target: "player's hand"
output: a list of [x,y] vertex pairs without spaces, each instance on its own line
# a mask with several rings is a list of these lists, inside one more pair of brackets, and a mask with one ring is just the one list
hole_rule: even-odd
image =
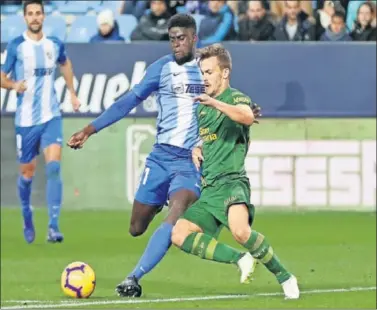
[[26,91],[27,87],[26,81],[24,80],[16,82],[15,82],[13,86],[13,89],[18,93],[22,93]]
[[213,106],[214,104],[214,99],[209,96],[210,95],[205,94],[201,94],[201,95],[194,98],[195,103],[196,102],[200,102],[198,103],[209,106]]
[[77,94],[71,93],[71,101],[74,112],[78,112],[81,105],[81,103],[76,95]]
[[82,130],[73,134],[67,143],[68,146],[73,149],[80,149],[82,148],[84,144],[88,139],[95,131],[94,127],[91,125],[89,125]]
[[259,124],[258,118],[262,116],[261,110],[260,106],[259,106],[255,103],[253,103],[251,107],[255,118],[254,123]]
[[201,164],[204,160],[202,153],[202,149],[199,147],[195,147],[192,151],[192,159],[194,164],[198,171],[200,170]]

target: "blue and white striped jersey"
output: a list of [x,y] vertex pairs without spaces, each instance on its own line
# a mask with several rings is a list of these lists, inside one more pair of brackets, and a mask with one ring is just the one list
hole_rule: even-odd
[[54,37],[44,37],[38,41],[30,40],[25,32],[22,36],[17,37],[8,43],[6,61],[1,70],[7,74],[12,73],[12,80],[19,81],[25,80],[27,85],[27,90],[22,94],[17,94],[17,107],[15,121],[16,126],[24,127],[28,127],[46,123],[54,117],[61,115],[54,87],[55,74],[57,63],[62,64],[66,62],[67,58],[64,45],[60,40]]
[[192,149],[199,140],[198,133],[198,124],[196,112],[199,103],[192,100],[197,96],[205,91],[204,82],[196,59],[179,66],[175,61],[172,55],[168,55],[161,58],[149,66],[143,79],[140,83],[134,86],[132,90],[138,97],[144,100],[151,94],[155,92],[156,99],[158,107],[157,130],[156,143],[172,145],[186,149]]

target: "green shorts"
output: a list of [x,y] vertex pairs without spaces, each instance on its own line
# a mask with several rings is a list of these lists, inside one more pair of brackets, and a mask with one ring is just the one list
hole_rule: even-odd
[[193,204],[181,217],[197,225],[202,228],[203,232],[212,236],[217,237],[224,226],[229,228],[228,219],[228,210],[232,205],[245,203],[249,210],[249,223],[252,224],[255,212],[254,207],[250,202],[250,186],[248,178],[241,178],[237,179],[228,179],[220,181],[211,186],[204,187],[202,191],[200,199]]

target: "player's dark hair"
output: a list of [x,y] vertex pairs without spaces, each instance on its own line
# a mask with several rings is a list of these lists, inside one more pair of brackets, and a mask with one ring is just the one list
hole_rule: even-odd
[[44,14],[44,10],[43,1],[33,0],[29,0],[31,1],[24,1],[23,4],[23,9],[24,15],[26,15],[27,7],[32,4],[39,4],[41,6],[43,14]]
[[227,69],[232,70],[232,63],[231,56],[228,50],[224,48],[221,44],[214,44],[203,48],[198,51],[200,61],[213,57],[216,57],[219,63],[220,69],[222,70]]
[[172,16],[169,21],[168,24],[168,30],[169,30],[174,27],[180,27],[184,28],[191,29],[196,33],[197,29],[196,23],[194,18],[191,15],[187,14],[177,14],[173,16]]
[[259,3],[262,8],[266,10],[268,9],[267,4],[265,0],[249,0],[248,3],[248,8],[252,2],[256,2]]
[[345,13],[344,13],[341,11],[335,11],[335,12],[332,17],[332,19],[336,17],[341,18],[343,21],[344,22],[346,21],[346,17]]

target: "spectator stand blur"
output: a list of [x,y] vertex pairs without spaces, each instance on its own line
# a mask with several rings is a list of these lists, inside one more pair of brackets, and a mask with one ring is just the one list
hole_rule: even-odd
[[[140,1],[134,0],[112,1],[44,1],[46,18],[44,28],[45,34],[55,36],[67,42],[78,43],[85,43],[90,41],[92,37],[97,37],[96,42],[129,42],[135,40],[167,40],[167,21],[169,17],[177,13],[187,13],[192,15],[197,23],[199,46],[207,45],[218,42],[236,40],[252,42],[272,40],[279,41],[318,41],[330,36],[333,29],[338,30],[336,25],[340,18],[339,12],[346,16],[346,31],[351,39],[357,41],[376,41],[376,0],[297,0],[275,0],[228,1],[222,0],[153,0]],[[22,1],[4,0],[1,3],[1,41],[6,42],[19,35],[25,30],[22,7]],[[98,15],[103,11],[107,12],[112,11],[114,22],[109,21],[99,26]],[[333,19],[334,14],[338,16]]]
[[150,7],[141,18],[138,24],[131,34],[131,40],[134,41],[148,40],[155,41],[165,41],[169,40],[168,31],[168,24],[169,18],[173,15],[169,7],[169,1],[156,1],[154,0],[150,2]]

